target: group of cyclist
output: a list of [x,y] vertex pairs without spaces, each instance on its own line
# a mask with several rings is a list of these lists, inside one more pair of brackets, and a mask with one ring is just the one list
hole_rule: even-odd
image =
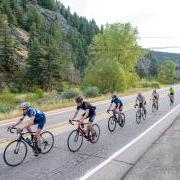
[[[30,106],[29,102],[24,102],[22,105],[23,116],[18,122],[11,126],[11,128],[16,126],[20,124],[24,119],[26,116],[28,119],[28,124],[20,128],[17,129],[21,130],[26,129],[30,132],[32,132],[31,127],[33,125],[38,125],[35,135],[35,137],[37,141],[37,150],[35,153],[36,157],[40,152],[41,154],[41,148],[40,135],[43,128],[46,122],[46,118],[45,113],[41,112],[37,109]],[[92,136],[91,139],[95,139],[95,132],[93,128],[93,122],[95,118],[96,114],[96,107],[91,105],[89,102],[84,101],[83,96],[79,96],[75,98],[76,106],[77,104],[76,110],[71,119],[69,120],[74,120],[77,116],[79,112],[80,108],[81,109],[85,111],[82,115],[79,122],[79,126],[83,125],[83,124],[86,119],[90,119],[89,120],[87,128],[87,137],[91,131]],[[123,104],[120,98],[116,97],[118,96],[114,94],[113,93],[111,102],[109,108],[108,107],[107,111],[112,110],[116,111],[117,115],[121,113],[123,109]],[[146,102],[145,97],[141,94],[143,93],[138,93],[137,97],[136,98],[135,107],[138,106],[143,108],[145,113],[147,113],[146,106]],[[154,89],[152,93],[152,100],[157,102],[157,109],[158,107],[159,94],[156,89]],[[174,89],[172,87],[169,89],[169,93],[174,99]],[[112,109],[113,104],[115,104],[115,105]]]

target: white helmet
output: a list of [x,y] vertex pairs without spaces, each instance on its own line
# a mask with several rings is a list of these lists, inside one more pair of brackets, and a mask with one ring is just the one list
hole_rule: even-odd
[[22,109],[26,109],[30,108],[30,103],[28,102],[23,102],[21,106]]

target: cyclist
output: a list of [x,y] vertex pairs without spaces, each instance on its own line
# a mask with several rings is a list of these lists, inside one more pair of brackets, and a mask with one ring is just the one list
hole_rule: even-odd
[[169,96],[172,102],[174,102],[174,97],[175,91],[173,87],[170,87],[169,90]]
[[155,88],[152,93],[152,98],[150,99],[154,100],[152,101],[157,103],[157,108],[158,110],[158,106],[159,94]]
[[[135,107],[138,106],[143,108],[145,115],[147,113],[145,105],[146,105],[146,101],[144,96],[140,93],[139,92],[136,98]],[[139,104],[136,103],[140,102],[139,103]]]
[[96,114],[95,110],[96,108],[96,107],[91,105],[90,103],[83,100],[83,97],[79,96],[75,98],[75,101],[77,105],[76,111],[73,116],[70,120],[74,120],[78,114],[80,109],[84,110],[86,112],[84,113],[83,113],[80,119],[79,126],[84,124],[84,120],[89,119],[88,125],[87,128],[87,135],[90,136],[90,130],[92,134],[92,140],[95,140],[96,137],[95,132],[93,126],[93,122],[95,118]]
[[36,129],[35,137],[37,141],[37,150],[35,152],[35,156],[37,156],[40,152],[41,154],[41,144],[40,135],[41,131],[43,128],[46,122],[46,117],[44,113],[42,112],[41,112],[35,108],[31,107],[29,103],[30,102],[24,102],[24,104],[23,102],[21,106],[23,113],[23,117],[15,124],[10,127],[14,127],[18,125],[23,121],[25,117],[28,117],[28,121],[27,125],[24,126],[20,128],[17,129],[21,130],[26,129],[30,132],[32,132],[31,127],[33,125],[34,125],[38,124],[37,131]]
[[114,102],[115,105],[113,109],[113,110],[117,112],[117,113],[119,116],[123,109],[123,104],[121,100],[119,99],[121,98],[116,97],[118,96],[114,94],[110,97],[112,97],[111,103],[107,111],[109,111],[111,108]]

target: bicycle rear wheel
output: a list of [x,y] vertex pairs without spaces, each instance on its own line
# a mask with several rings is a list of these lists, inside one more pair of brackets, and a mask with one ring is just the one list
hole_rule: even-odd
[[27,153],[27,146],[25,142],[20,140],[17,140],[13,141],[7,145],[4,151],[3,156],[4,161],[7,165],[11,166],[15,167],[13,166],[17,166],[19,165],[23,162],[26,157]]
[[68,147],[71,152],[76,152],[81,148],[83,141],[83,136],[78,129],[74,130],[70,133],[70,134],[68,138],[67,143]]
[[139,124],[141,120],[141,111],[139,109],[136,113],[136,120],[137,124]]
[[119,117],[119,123],[120,127],[123,127],[125,124],[125,115],[126,114],[122,113],[121,114]]
[[44,154],[48,153],[52,148],[54,145],[54,137],[52,133],[48,131],[45,131],[40,134],[41,138],[41,150],[42,152],[40,153]]
[[108,121],[108,128],[110,132],[113,132],[115,130],[116,126],[116,118],[113,116],[111,116]]
[[[98,139],[99,141],[100,133],[100,128],[98,124],[93,124],[93,128],[95,132],[95,136],[96,136],[94,140],[90,139],[90,142],[93,143],[97,143]],[[92,134],[90,131],[90,135],[92,138]]]

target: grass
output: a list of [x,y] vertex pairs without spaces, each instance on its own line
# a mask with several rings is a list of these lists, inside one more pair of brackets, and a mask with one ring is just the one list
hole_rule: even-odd
[[[31,102],[32,104],[32,106],[36,107],[42,111],[47,111],[56,110],[72,106],[75,106],[75,103],[73,99],[69,100],[60,100],[56,98],[55,94],[53,95],[50,93],[46,93],[44,98],[36,100],[38,101],[36,102]],[[16,109],[12,111],[5,113],[0,113],[0,121],[13,118],[20,117],[22,112],[21,111],[17,103]],[[116,93],[120,96],[126,96],[134,94],[138,94],[136,93],[140,91],[143,92],[153,89],[149,87],[150,88],[131,88],[127,90],[123,93]],[[111,98],[111,94],[107,94],[98,97],[92,98],[86,98],[86,100],[92,102],[92,103],[109,99]],[[27,96],[27,94],[22,94],[20,95],[16,95],[16,99],[17,98],[22,102]],[[32,94],[28,94],[28,98],[30,96],[34,96],[34,94],[30,93]],[[33,97],[32,100],[34,99]]]

